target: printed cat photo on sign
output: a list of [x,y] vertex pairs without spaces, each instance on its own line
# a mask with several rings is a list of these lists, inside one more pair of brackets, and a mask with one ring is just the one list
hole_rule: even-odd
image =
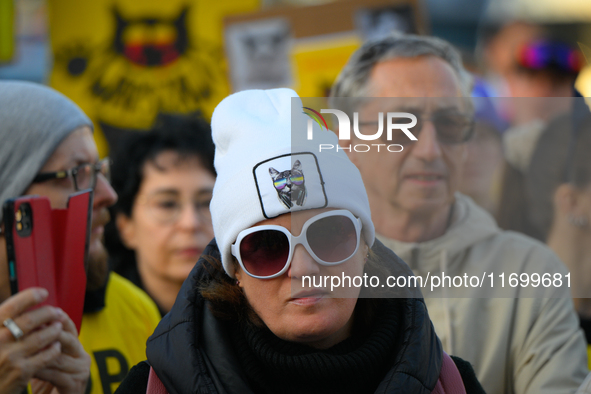
[[271,166],[269,169],[269,173],[273,181],[273,184],[280,200],[287,209],[293,207],[293,201],[297,206],[302,206],[306,199],[307,194],[305,184],[301,163],[299,160],[296,160],[290,170],[280,172]]

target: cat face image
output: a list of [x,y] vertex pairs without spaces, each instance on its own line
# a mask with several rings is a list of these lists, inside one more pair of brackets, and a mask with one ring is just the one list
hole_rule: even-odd
[[299,206],[303,205],[306,199],[307,192],[306,191],[304,175],[302,169],[301,162],[297,159],[290,170],[280,172],[272,167],[269,168],[269,173],[273,181],[273,184],[278,194],[278,197],[282,204],[288,209],[292,207],[294,203]]
[[179,16],[171,20],[162,19],[154,17],[148,17],[132,19],[127,19],[120,14],[116,8],[114,12],[116,24],[114,43],[114,49],[133,63],[142,66],[152,67],[157,66],[164,66],[174,62],[188,50],[187,14],[188,9],[181,9]]
[[[209,117],[214,108],[228,93],[227,75],[220,65],[223,59],[222,46],[203,33],[208,30],[196,21],[202,19],[194,1],[165,6],[160,14],[152,6],[144,7],[144,3],[157,4],[153,2],[126,2],[115,0],[111,2],[100,2],[101,16],[96,19],[105,28],[96,33],[84,30],[80,32],[68,31],[69,39],[62,38],[56,43],[51,80],[53,84],[93,115],[93,122],[98,128],[101,156],[106,153],[104,149],[117,146],[124,135],[150,130],[158,113],[189,113],[200,111],[205,117]],[[126,3],[125,7],[116,5]]]

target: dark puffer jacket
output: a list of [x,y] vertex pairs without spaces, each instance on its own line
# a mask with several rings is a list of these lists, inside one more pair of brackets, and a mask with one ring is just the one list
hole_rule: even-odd
[[[222,321],[213,316],[206,301],[199,295],[198,285],[208,273],[201,258],[183,285],[172,310],[165,316],[147,343],[148,361],[170,394],[203,393],[233,393],[254,394],[242,371],[229,336],[231,329],[228,322]],[[431,393],[438,380],[442,364],[442,348],[429,318],[424,302],[420,297],[401,300],[402,327],[399,331],[399,351],[378,387],[376,393]],[[137,392],[146,391],[148,365],[137,365],[117,392],[136,392],[127,388],[142,386]],[[410,269],[392,252],[377,241],[372,249],[383,261],[389,261],[398,266],[395,272],[411,275]],[[217,246],[213,240],[203,253],[219,259]]]

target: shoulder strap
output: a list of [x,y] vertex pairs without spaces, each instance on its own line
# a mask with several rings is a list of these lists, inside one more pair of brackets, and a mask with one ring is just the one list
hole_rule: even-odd
[[443,352],[442,366],[439,378],[435,388],[432,392],[432,394],[466,394],[465,388],[459,371],[451,358],[447,353]]
[[147,388],[146,394],[169,394],[165,387],[151,366],[150,369]]

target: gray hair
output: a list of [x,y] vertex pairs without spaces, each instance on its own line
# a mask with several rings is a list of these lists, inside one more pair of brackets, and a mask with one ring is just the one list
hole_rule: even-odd
[[331,95],[330,103],[333,108],[338,107],[334,98],[343,97],[363,97],[368,95],[368,82],[372,69],[377,63],[387,60],[398,58],[410,58],[422,56],[436,56],[449,63],[459,78],[463,96],[470,97],[472,78],[463,66],[460,54],[449,42],[433,37],[397,33],[393,33],[383,38],[368,41],[352,55],[347,64],[341,72],[331,90]]

